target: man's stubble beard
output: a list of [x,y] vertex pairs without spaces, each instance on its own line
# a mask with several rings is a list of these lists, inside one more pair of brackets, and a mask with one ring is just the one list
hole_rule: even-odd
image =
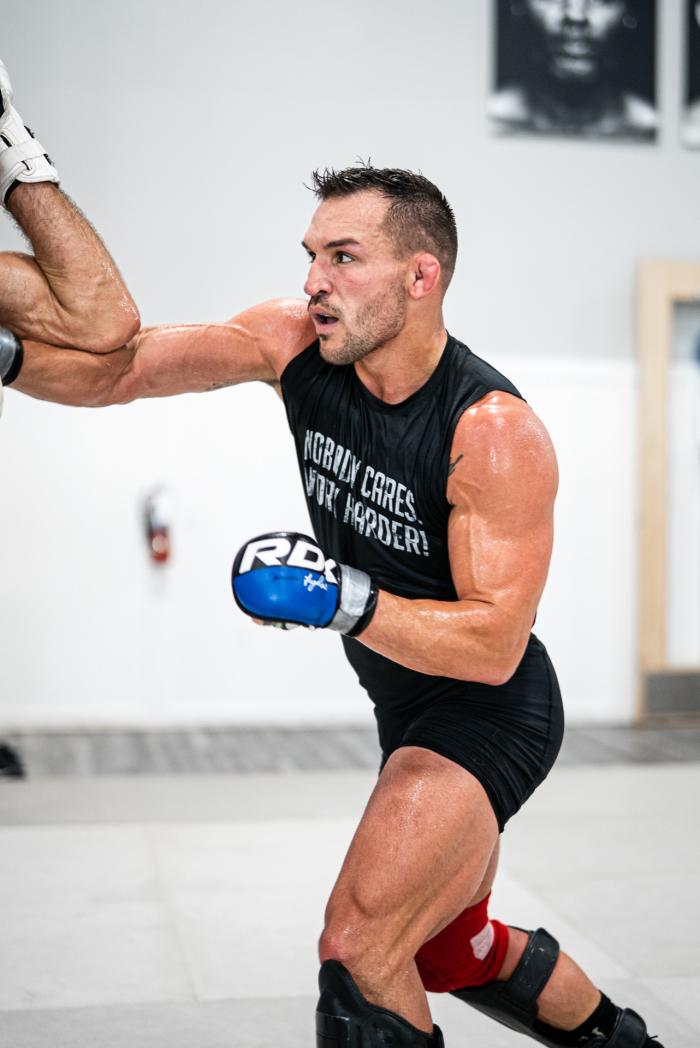
[[381,297],[366,304],[358,313],[351,332],[347,327],[345,337],[340,346],[330,349],[325,345],[323,336],[319,338],[320,354],[326,362],[337,365],[345,365],[352,364],[363,359],[399,335],[405,326],[407,308],[405,291],[402,284],[398,283]]

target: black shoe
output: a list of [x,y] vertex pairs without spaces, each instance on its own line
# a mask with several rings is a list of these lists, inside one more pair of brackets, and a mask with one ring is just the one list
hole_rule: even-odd
[[645,1023],[638,1014],[631,1009],[623,1009],[617,1019],[610,1035],[606,1037],[598,1036],[585,1042],[585,1048],[663,1048],[662,1044],[654,1037],[648,1035]]

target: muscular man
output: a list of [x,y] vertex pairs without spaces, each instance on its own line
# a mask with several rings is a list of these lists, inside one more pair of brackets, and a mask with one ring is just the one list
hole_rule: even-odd
[[489,919],[487,910],[503,826],[549,772],[560,745],[564,721],[556,678],[544,647],[531,630],[549,564],[557,468],[548,433],[512,384],[445,330],[441,305],[455,266],[457,236],[453,213],[441,192],[424,177],[405,171],[359,167],[313,176],[319,202],[303,241],[309,264],[305,301],[277,301],[250,308],[227,324],[133,330],[138,322],[132,303],[103,245],[55,185],[17,185],[6,204],[33,243],[35,257],[0,257],[0,312],[17,390],[65,404],[108,405],[256,380],[273,384],[282,395],[299,458],[316,539],[279,533],[247,542],[234,566],[234,591],[243,610],[264,621],[333,627],[341,632],[347,656],[376,707],[384,765],[328,902],[321,944],[317,1046],[442,1046],[442,1034],[432,1023],[425,990],[448,992],[545,1044],[639,1048],[652,1044],[640,1017],[611,1003],[543,929],[529,933]]

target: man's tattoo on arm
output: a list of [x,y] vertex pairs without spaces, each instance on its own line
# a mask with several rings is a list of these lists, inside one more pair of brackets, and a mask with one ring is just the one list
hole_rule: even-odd
[[465,456],[461,452],[453,462],[449,464],[448,473],[449,477],[454,471],[456,467],[461,460]]
[[[223,381],[211,383],[207,388],[207,391],[214,391],[231,386],[235,385],[237,382]],[[262,380],[264,384],[270,387],[281,396],[281,383],[277,380]]]

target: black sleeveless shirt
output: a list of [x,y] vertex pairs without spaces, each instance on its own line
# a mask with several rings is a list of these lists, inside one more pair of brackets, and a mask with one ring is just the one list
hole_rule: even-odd
[[[436,369],[422,387],[399,404],[388,404],[371,394],[357,376],[353,365],[339,366],[323,361],[316,341],[290,362],[280,379],[288,420],[294,439],[314,533],[326,555],[368,572],[378,587],[401,597],[455,601],[457,597],[449,567],[447,528],[451,507],[446,498],[450,452],[456,426],[465,409],[494,390],[521,396],[511,382],[450,335]],[[460,685],[455,680],[417,673],[370,650],[358,641],[343,637],[346,654],[376,706],[410,706],[446,687]]]

